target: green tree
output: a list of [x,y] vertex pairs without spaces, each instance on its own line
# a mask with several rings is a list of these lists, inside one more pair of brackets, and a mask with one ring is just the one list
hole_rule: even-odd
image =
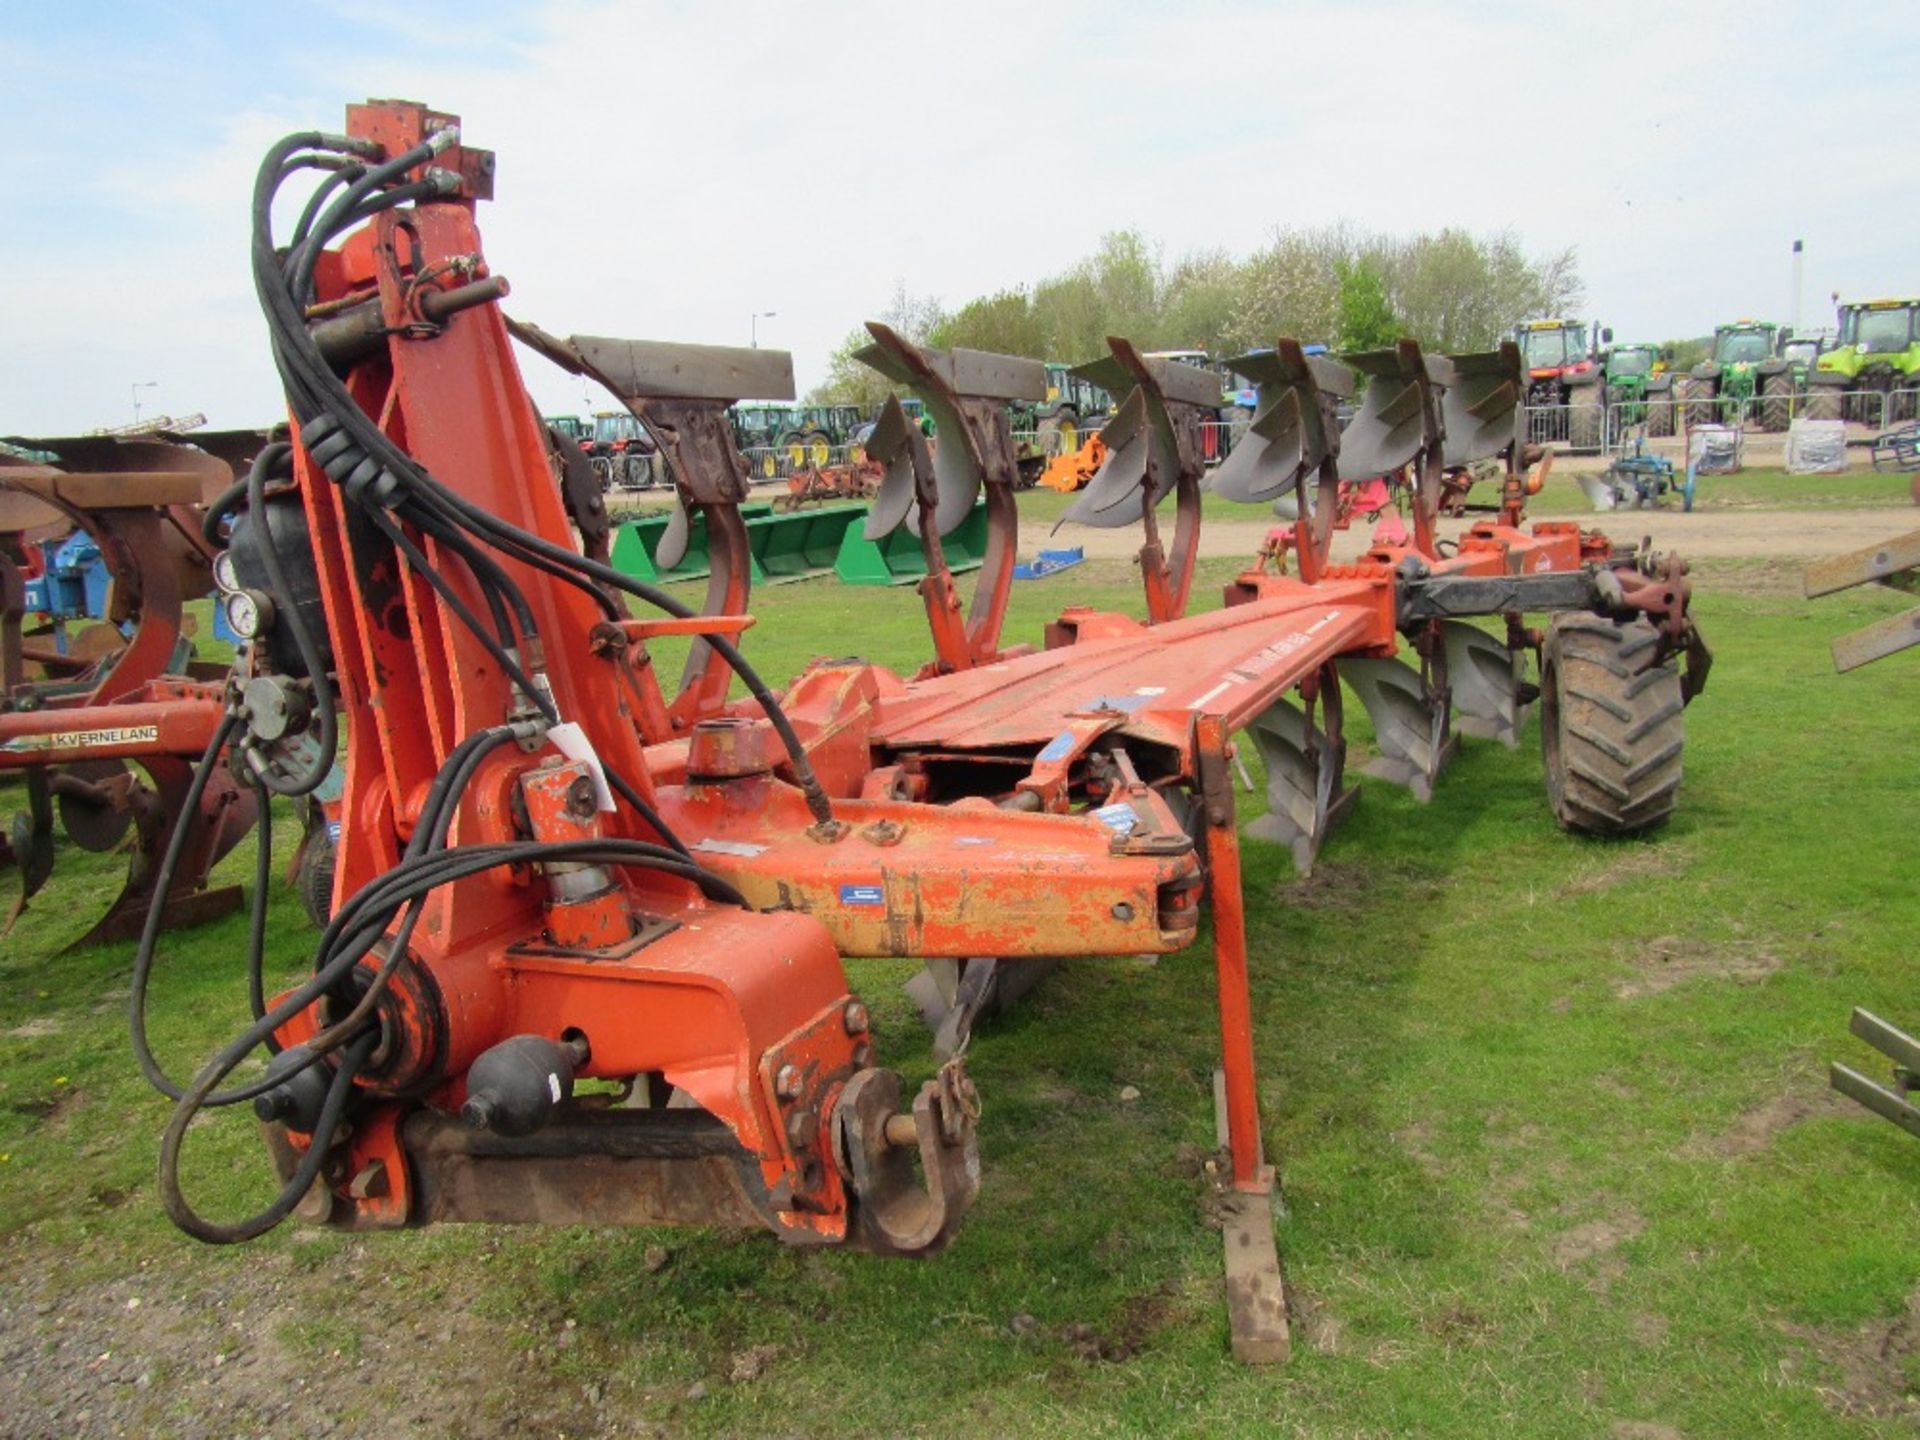
[[944,349],[962,347],[1046,360],[1046,336],[1041,322],[1025,289],[1013,289],[971,301],[954,313],[943,316],[931,329],[927,338],[931,345]]
[[[891,383],[857,357],[873,341],[863,324],[850,332],[828,358],[826,378],[805,397],[809,404],[854,404],[866,414],[872,415],[890,394],[902,393],[902,388]],[[935,298],[914,295],[898,282],[891,300],[878,319],[914,343],[926,343],[930,333],[942,323],[945,312]]]
[[1400,324],[1394,313],[1383,281],[1377,271],[1365,260],[1342,260],[1338,267],[1338,348],[1347,351],[1365,351],[1390,347],[1400,337]]

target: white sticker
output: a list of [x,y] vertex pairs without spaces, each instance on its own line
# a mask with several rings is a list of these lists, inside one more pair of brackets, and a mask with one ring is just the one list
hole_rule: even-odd
[[577,722],[566,722],[548,729],[547,738],[566,758],[586,764],[594,784],[597,809],[602,812],[612,812],[616,809],[613,795],[607,783],[603,766],[590,741]]
[[562,1087],[557,1073],[549,1071],[547,1075],[548,1085],[552,1102],[558,1104],[562,1099]]
[[723,840],[706,837],[695,843],[691,848],[696,851],[742,858],[753,858],[763,853],[768,846],[748,842]]

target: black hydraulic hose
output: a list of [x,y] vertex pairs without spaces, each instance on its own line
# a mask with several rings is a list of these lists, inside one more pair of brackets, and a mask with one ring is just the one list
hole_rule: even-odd
[[249,479],[243,475],[221,492],[203,513],[201,528],[203,537],[212,549],[224,549],[227,544],[227,537],[220,527],[248,493]]
[[[272,882],[272,828],[271,793],[255,776],[253,784],[257,808],[255,885],[249,918],[248,991],[250,1012],[256,1020],[265,1014],[264,969],[265,934],[267,910],[266,897]],[[271,1052],[278,1053],[278,1041],[270,1036],[267,1043]]]
[[637,813],[646,824],[676,853],[691,859],[691,852],[658,812],[618,771],[603,763],[603,769],[610,788]]
[[187,1130],[219,1077],[208,1067],[179,1102],[163,1134],[158,1177],[163,1206],[174,1223],[188,1234],[209,1244],[232,1244],[254,1239],[281,1223],[299,1204],[316,1181],[351,1097],[354,1078],[380,1038],[377,1030],[360,1037],[348,1048],[331,1081],[309,1145],[294,1173],[267,1207],[244,1220],[225,1224],[208,1220],[195,1211],[185,1197],[179,1182],[179,1153]]
[[[456,523],[489,538],[499,549],[583,589],[610,616],[618,617],[606,595],[583,575],[627,592],[670,614],[687,617],[696,613],[670,595],[502,521],[473,506],[437,482],[395,446],[348,396],[345,404],[328,410],[367,449],[380,457],[416,498],[434,506]],[[803,745],[776,697],[739,650],[722,636],[707,637],[713,649],[734,670],[781,737],[812,814],[820,821],[831,820],[831,805],[810,764]],[[309,377],[323,387],[339,382],[322,363],[309,369]]]
[[368,512],[374,523],[403,554],[493,658],[507,676],[540,711],[550,724],[559,724],[559,716],[546,692],[536,687],[523,669],[485,628],[421,551],[405,534],[403,529],[377,507]]
[[[149,1084],[176,1101],[183,1093],[160,1068],[151,1051],[146,1032],[145,1015],[146,994],[158,936],[175,875],[202,796],[220,752],[240,722],[229,712],[223,718],[193,772],[176,825],[154,877],[151,897],[136,950],[130,990],[129,1013],[132,1046],[136,1060]],[[255,902],[264,904],[264,893]]]

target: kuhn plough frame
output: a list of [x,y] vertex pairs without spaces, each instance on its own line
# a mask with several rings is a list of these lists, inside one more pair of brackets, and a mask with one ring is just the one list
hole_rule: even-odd
[[[925,1255],[949,1241],[979,1183],[974,1092],[957,1057],[904,1110],[898,1077],[874,1066],[867,1008],[847,990],[840,955],[1012,963],[1177,950],[1191,941],[1209,893],[1233,1204],[1226,1235],[1235,1354],[1278,1360],[1288,1341],[1257,1108],[1231,739],[1303,697],[1300,756],[1276,762],[1312,806],[1277,827],[1307,862],[1339,805],[1337,665],[1401,666],[1372,690],[1410,707],[1427,740],[1382,743],[1418,792],[1444,761],[1459,617],[1560,609],[1635,636],[1633,673],[1679,691],[1670,657],[1693,647],[1684,574],[1567,526],[1476,525],[1449,556],[1435,531],[1447,438],[1512,459],[1518,361],[1428,362],[1412,346],[1361,362],[1373,380],[1349,441],[1413,496],[1414,544],[1335,566],[1323,524],[1343,460],[1331,399],[1351,382],[1282,341],[1255,433],[1221,471],[1252,500],[1290,488],[1298,505],[1299,575],[1251,570],[1216,612],[1187,616],[1199,527],[1198,412],[1218,384],[1113,340],[1110,379],[1133,390],[1105,431],[1110,458],[1075,505],[1077,519],[1140,521],[1147,620],[1070,608],[1035,649],[1001,639],[1018,533],[1007,404],[1045,386],[1032,361],[921,348],[876,325],[871,363],[916,391],[939,422],[935,448],[889,408],[869,450],[886,469],[868,535],[918,527],[935,658],[910,680],[856,659],[816,662],[776,698],[741,655],[749,572],[738,523],[745,475],[722,418],[730,399],[791,390],[783,355],[513,332],[621,397],[659,441],[686,515],[704,515],[715,564],[704,615],[579,554],[515,365],[473,211],[491,193],[492,155],[463,147],[453,118],[398,101],[350,107],[347,136],[290,136],[263,165],[254,255],[296,438],[256,467],[249,506],[289,510],[272,535],[236,526],[236,569],[259,574],[272,620],[242,657],[232,693],[280,698],[268,731],[234,710],[235,746],[280,791],[315,785],[336,708],[345,718],[346,778],[334,908],[310,981],[260,1007],[258,1021],[184,1087],[141,1060],[178,1103],[163,1145],[163,1196],[176,1222],[206,1240],[249,1239],[296,1208],[359,1229],[449,1220],[760,1225],[787,1240]],[[177,1186],[178,1147],[202,1107],[251,1099],[271,1121],[285,1189],[268,1211],[232,1225],[200,1217]],[[320,223],[281,249],[268,230],[273,188],[311,162],[337,176]],[[965,613],[937,543],[986,493],[987,561]],[[1516,729],[1518,618],[1494,646],[1504,667],[1467,712]],[[662,689],[647,647],[667,635],[700,642],[676,695]],[[1563,822],[1595,829],[1591,780],[1569,762]],[[280,1047],[266,1080],[219,1089],[260,1044]],[[572,1096],[583,1075],[628,1086],[627,1104]],[[1657,824],[1672,786],[1643,808],[1607,812],[1617,826]],[[1175,532],[1163,546],[1154,509],[1176,495]],[[351,320],[352,345],[329,348],[323,332]],[[1421,669],[1394,658],[1411,638]]]

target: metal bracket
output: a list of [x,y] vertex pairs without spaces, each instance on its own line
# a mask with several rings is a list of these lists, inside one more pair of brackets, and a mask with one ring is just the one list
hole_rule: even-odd
[[1858,1007],[1852,1012],[1850,1031],[1893,1061],[1892,1089],[1877,1083],[1838,1061],[1831,1066],[1830,1083],[1833,1088],[1920,1139],[1920,1107],[1905,1097],[1920,1092],[1920,1041],[1864,1010]]

